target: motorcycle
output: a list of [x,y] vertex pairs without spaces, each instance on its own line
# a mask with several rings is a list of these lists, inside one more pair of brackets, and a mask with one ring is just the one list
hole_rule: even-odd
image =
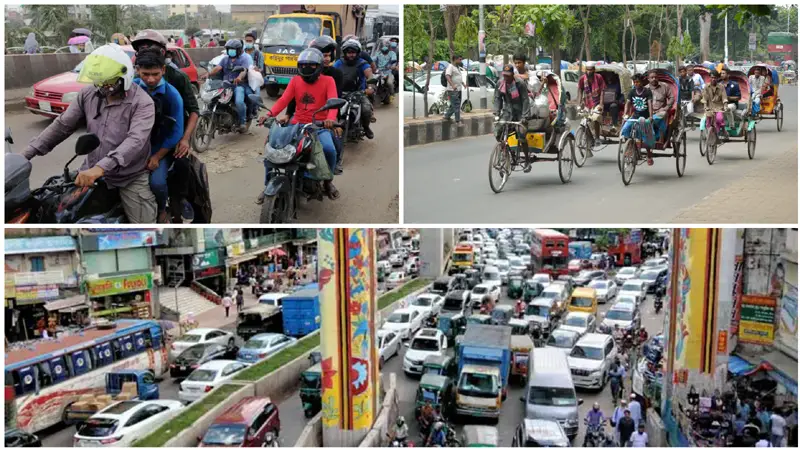
[[584,447],[603,447],[607,441],[606,436],[603,429],[604,424],[594,425],[589,425],[587,420],[585,422],[587,429],[584,441]]
[[385,433],[389,441],[388,447],[414,447],[414,443],[407,438],[405,439],[400,439],[395,437],[390,433]]
[[[313,151],[317,143],[317,132],[321,127],[321,122],[299,125],[289,142],[278,142],[271,132],[265,143],[265,168],[268,180],[263,191],[264,198],[260,215],[260,223],[288,223],[296,218],[298,196],[322,201],[324,189],[321,181],[311,179],[304,176],[305,172],[316,167],[311,160]],[[335,98],[328,100],[326,104],[313,114],[334,109],[339,109],[348,104],[346,100]],[[283,128],[273,117],[264,122],[263,126]],[[260,96],[251,95],[251,100],[256,102],[259,109],[269,110],[260,101]]]
[[654,305],[655,313],[658,315],[663,307],[663,296],[659,294],[657,294],[655,299],[654,301]]
[[[236,86],[231,82],[218,79],[207,79],[201,88],[200,95],[202,110],[194,134],[194,149],[200,153],[207,151],[216,134],[238,133],[239,121],[239,114],[236,108],[234,96]],[[246,121],[246,132],[250,127],[253,117],[249,116]],[[233,71],[238,74],[246,69],[238,65]],[[209,64],[208,71],[213,68]]]
[[[365,131],[361,123],[361,114],[362,116],[361,106],[363,99],[367,94],[363,91],[342,92],[343,97],[346,102],[340,109],[340,119],[344,124],[344,129],[342,139],[342,146],[349,142],[352,143],[357,143],[363,140],[365,136]],[[367,83],[373,85],[379,82],[378,76],[367,80]]]
[[[69,166],[77,157],[88,155],[100,145],[100,139],[94,134],[86,134],[78,138],[75,149],[75,154],[65,165],[62,174],[48,178],[40,188],[30,190],[29,180],[33,164],[21,154],[5,153],[5,210],[7,223],[122,223],[126,221],[118,189],[109,188],[102,178],[97,180],[92,187],[76,187],[74,181],[77,176],[77,171],[71,171]],[[7,131],[6,141],[9,145],[13,140]]]
[[[388,82],[388,77],[392,75],[392,69],[379,69],[378,80],[375,89],[375,103],[382,103],[386,105],[390,104],[390,100],[394,93],[389,87]],[[389,61],[387,66],[391,66],[397,63],[397,61]]]

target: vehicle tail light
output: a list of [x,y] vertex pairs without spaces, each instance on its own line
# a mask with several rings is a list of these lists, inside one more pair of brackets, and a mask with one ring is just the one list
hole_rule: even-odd
[[208,385],[206,386],[205,387],[204,392],[210,392],[213,388],[213,386]]
[[260,353],[259,356],[259,358],[264,358],[269,355],[268,354],[268,353]]
[[174,368],[177,366],[174,364],[170,364],[170,368]]
[[200,366],[197,364],[194,364],[190,366],[192,369],[196,369]]
[[123,438],[124,437],[120,435],[120,436],[112,438],[104,439],[100,441],[101,444],[106,445],[113,444],[117,442]]

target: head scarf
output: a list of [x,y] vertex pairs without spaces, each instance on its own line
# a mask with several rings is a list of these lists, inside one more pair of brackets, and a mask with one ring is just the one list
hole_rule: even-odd
[[36,53],[39,49],[39,45],[35,37],[35,33],[30,32],[27,37],[24,45],[24,49],[26,54],[32,54]]

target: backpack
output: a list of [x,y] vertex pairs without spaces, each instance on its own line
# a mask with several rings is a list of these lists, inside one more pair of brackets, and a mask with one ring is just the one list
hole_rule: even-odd
[[448,81],[446,75],[446,70],[441,72],[441,82],[442,86],[447,87],[448,87]]
[[154,124],[151,133],[151,142],[161,142],[163,138],[171,132],[172,128],[175,124],[175,119],[166,115],[163,94],[158,93],[151,96],[154,104],[155,112]]

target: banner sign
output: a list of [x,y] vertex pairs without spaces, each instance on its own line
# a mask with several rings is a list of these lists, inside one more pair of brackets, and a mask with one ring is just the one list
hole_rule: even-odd
[[145,273],[137,274],[93,280],[87,282],[90,297],[102,297],[130,292],[134,292],[146,290],[150,290],[153,285],[151,272]]
[[734,272],[733,291],[732,300],[733,298],[732,314],[730,326],[730,336],[738,336],[742,294],[743,292],[743,278],[744,260],[742,256],[736,256]]
[[223,267],[209,267],[204,269],[196,271],[194,275],[195,279],[199,279],[222,275],[223,271]]
[[50,237],[20,238],[5,239],[4,244],[5,255],[15,254],[53,252],[62,252],[75,251],[77,248],[76,242],[72,236],[54,236]]
[[102,234],[97,236],[97,242],[98,250],[112,250],[141,247],[152,246],[157,245],[157,237],[155,231],[137,231],[133,232],[123,232]]
[[739,339],[743,342],[758,344],[772,344],[774,339],[775,323],[775,311],[777,303],[775,298],[763,296],[752,296],[746,295],[742,297],[742,302],[739,327]]
[[220,255],[219,249],[212,249],[205,252],[193,255],[192,262],[192,266],[193,270],[197,270],[222,265],[224,262]]
[[61,284],[65,282],[64,273],[60,269],[55,271],[33,272],[18,272],[13,275],[15,284],[18,286],[31,285],[44,285]]
[[792,52],[793,48],[793,46],[788,44],[769,44],[768,47],[768,52],[773,53],[788,53]]
[[49,300],[59,298],[59,287],[55,284],[48,284],[50,285],[26,286],[16,286],[15,292],[17,301],[44,300]]

